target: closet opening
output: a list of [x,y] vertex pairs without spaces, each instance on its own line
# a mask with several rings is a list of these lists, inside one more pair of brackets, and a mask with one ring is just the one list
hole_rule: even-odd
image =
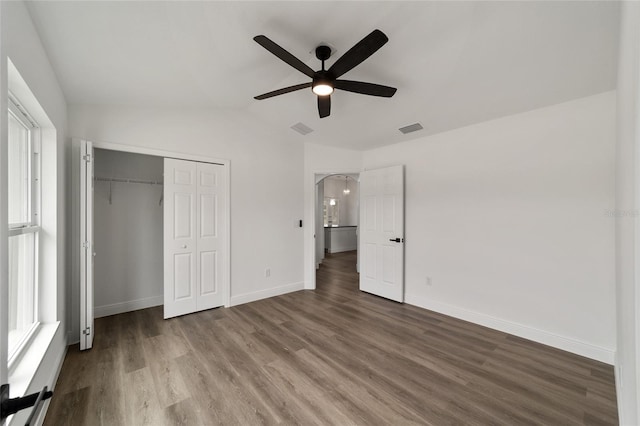
[[78,308],[79,318],[71,323],[77,324],[81,350],[92,348],[95,331],[93,319],[162,305],[164,319],[229,305],[230,295],[230,237],[229,216],[230,165],[228,160],[110,143],[98,143],[74,138],[72,154],[74,166],[72,170],[73,201],[74,281],[80,289],[72,294],[72,304]]
[[95,148],[94,153],[94,301],[94,317],[97,318],[159,305],[163,305],[163,157]]

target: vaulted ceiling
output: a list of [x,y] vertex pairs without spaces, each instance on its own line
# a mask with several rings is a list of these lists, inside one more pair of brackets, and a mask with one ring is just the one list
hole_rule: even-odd
[[[69,104],[93,104],[190,108],[222,108],[236,111],[257,123],[266,123],[282,132],[283,137],[356,149],[366,149],[436,133],[609,90],[616,88],[619,6],[616,2],[305,2],[151,2],[97,2],[47,1],[29,3],[30,11]],[[312,50],[320,43],[327,43],[337,50],[328,65],[376,27],[386,33],[390,40],[381,50],[343,77],[398,87],[395,97],[387,99],[336,91],[332,97],[332,115],[320,120],[314,95],[308,89],[261,101],[253,100],[253,96],[289,85],[306,82],[308,78],[276,58],[252,40],[254,36],[263,33],[316,70],[321,68]],[[397,128],[420,121],[425,130],[403,136]],[[315,131],[305,136],[296,134],[289,128],[300,121]]]

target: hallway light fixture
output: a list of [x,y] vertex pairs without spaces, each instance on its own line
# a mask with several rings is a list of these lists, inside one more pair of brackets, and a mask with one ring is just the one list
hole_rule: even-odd
[[348,185],[347,180],[348,182],[348,176],[345,176],[345,189],[343,191],[344,194],[347,195],[350,193],[350,190],[347,185]]

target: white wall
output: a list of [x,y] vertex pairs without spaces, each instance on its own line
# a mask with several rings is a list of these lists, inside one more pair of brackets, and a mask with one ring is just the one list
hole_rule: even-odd
[[639,278],[636,271],[639,265],[638,256],[640,240],[638,221],[640,210],[640,174],[639,156],[640,152],[640,123],[638,118],[640,113],[640,26],[640,4],[633,2],[622,2],[618,88],[618,130],[616,190],[616,263],[617,295],[617,361],[616,378],[620,424],[633,425],[640,423],[640,348],[640,291]]
[[[483,324],[607,362],[612,363],[615,345],[614,219],[605,213],[614,207],[615,92],[602,94],[499,119],[412,141],[364,152],[364,169],[400,164],[406,164],[405,281],[407,302]],[[426,277],[431,277],[432,286],[426,285]]]
[[[163,304],[163,208],[160,203],[163,186],[137,183],[108,182],[97,180],[94,184],[94,240],[95,262],[94,297],[95,317],[99,317]],[[96,177],[140,180],[158,182],[163,182],[163,158],[159,157],[107,150],[95,149],[94,173]]]
[[[143,108],[109,106],[70,105],[69,120],[70,133],[75,137],[96,141],[116,143],[230,160],[231,183],[231,305],[303,288],[302,252],[303,229],[298,227],[298,221],[303,218],[302,194],[303,146],[298,142],[277,139],[265,126],[256,131],[252,122],[241,114],[233,115],[224,110]],[[74,336],[78,333],[77,323],[73,321]],[[272,270],[269,278],[265,277],[265,268]],[[71,290],[78,294],[78,287]]]
[[[46,351],[43,359],[26,389],[26,393],[38,390],[44,385],[52,385],[66,349],[65,320],[65,286],[68,277],[67,270],[68,261],[65,246],[66,203],[68,194],[65,190],[67,181],[65,160],[69,147],[67,136],[67,111],[66,102],[24,3],[20,2],[0,2],[0,75],[2,79],[0,86],[0,106],[5,112],[7,103],[7,56],[12,61],[56,131],[51,133],[45,130],[47,141],[53,141],[52,146],[43,147],[43,155],[47,154],[54,162],[43,162],[43,176],[49,176],[46,185],[55,189],[43,195],[43,206],[47,202],[53,211],[48,211],[46,222],[47,231],[44,238],[53,245],[52,252],[48,250],[43,266],[48,277],[54,277],[54,287],[45,291],[46,300],[55,302],[55,310],[46,316],[45,321],[58,321],[62,322]],[[0,122],[1,131],[0,169],[3,175],[0,179],[2,186],[0,192],[1,218],[6,218],[6,181],[4,177],[6,172],[6,114],[2,114]],[[6,261],[6,234],[3,227],[0,242],[0,252],[2,256],[0,281],[3,295],[7,286]],[[13,417],[13,423],[23,423],[29,412],[23,412]],[[2,344],[0,362],[6,363],[6,347]]]
[[305,142],[304,147],[304,222],[311,225],[305,227],[304,238],[304,288],[309,289],[315,289],[315,242],[314,235],[315,227],[316,193],[317,175],[344,173],[360,173],[362,165],[362,152],[358,151],[325,146]]

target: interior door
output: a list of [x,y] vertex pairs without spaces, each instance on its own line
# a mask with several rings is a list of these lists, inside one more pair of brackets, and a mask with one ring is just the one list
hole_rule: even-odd
[[399,302],[404,302],[404,169],[402,165],[379,169],[366,171],[360,173],[360,247],[360,290]]
[[226,261],[226,183],[223,165],[164,158],[164,319],[224,305],[223,285],[226,281],[224,265]]
[[225,250],[224,240],[226,221],[224,204],[226,200],[225,192],[226,188],[224,166],[210,163],[196,163],[197,180],[196,184],[197,200],[196,211],[197,233],[196,250],[197,254],[196,261],[197,272],[196,287],[197,296],[196,301],[196,310],[202,310],[218,307],[224,305],[224,300],[222,284],[225,280],[224,274]]
[[164,226],[164,319],[197,311],[196,240],[196,231],[197,163],[188,161],[164,158]]
[[80,145],[80,240],[81,247],[80,257],[80,350],[91,349],[94,335],[93,292],[94,283],[93,276],[93,191],[94,161],[92,142],[81,140]]

